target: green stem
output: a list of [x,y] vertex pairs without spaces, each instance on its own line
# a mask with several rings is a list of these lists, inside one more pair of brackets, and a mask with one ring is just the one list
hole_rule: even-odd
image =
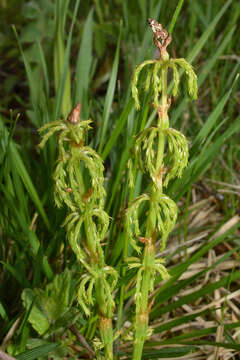
[[113,360],[113,339],[112,318],[112,314],[108,314],[108,310],[106,304],[106,300],[102,284],[102,279],[100,278],[96,281],[95,285],[96,293],[96,299],[99,306],[99,328],[102,342],[104,346],[105,360]]
[[[144,270],[142,275],[141,294],[141,303],[139,309],[136,309],[136,325],[134,347],[133,360],[140,360],[142,356],[142,351],[143,347],[147,334],[148,325],[149,317],[148,299],[149,293],[151,289],[152,277],[153,276],[152,269],[154,263],[155,257],[155,233],[156,217],[154,209],[150,201],[150,208],[147,223],[146,235],[147,243],[144,250],[143,259],[143,264]],[[154,197],[156,191],[153,185],[151,192],[153,197]]]
[[136,314],[136,328],[134,346],[133,360],[140,360],[142,356],[142,352],[144,343],[146,339],[148,327],[150,307],[152,307],[148,305],[148,298],[150,290],[151,283],[153,282],[152,275],[153,277],[152,269],[152,265],[155,259],[155,244],[150,241],[145,247],[143,259],[144,267],[145,269],[143,273],[141,291],[141,302],[140,309],[137,309]]
[[86,235],[88,250],[90,251],[91,257],[92,262],[97,263],[98,261],[98,255],[96,252],[95,235],[94,237],[92,225],[90,218],[86,217],[86,219],[84,222],[84,226]]
[[113,338],[112,319],[110,318],[106,318],[102,316],[99,320],[99,327],[102,341],[104,345],[104,348],[105,360],[113,360]]

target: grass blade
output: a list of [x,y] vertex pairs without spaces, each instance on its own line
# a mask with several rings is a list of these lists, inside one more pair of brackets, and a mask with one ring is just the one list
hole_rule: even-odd
[[188,54],[187,59],[190,63],[194,60],[201,50],[213,31],[214,31],[217,24],[228,8],[231,5],[232,1],[233,0],[228,0],[218,13],[211,23],[209,25],[194,47],[190,53]]
[[[10,156],[12,164],[14,163],[16,171],[17,171],[29,195],[42,217],[47,227],[50,228],[50,225],[46,214],[44,210],[40,199],[29,175],[16,147],[16,146],[13,141],[11,141],[9,147],[9,152],[8,156]],[[7,136],[7,131],[3,123],[1,117],[0,119],[0,131]]]
[[180,12],[183,5],[184,0],[179,0],[175,11],[169,27],[169,31],[168,29],[169,34],[172,34],[173,30],[174,27]]
[[[61,76],[59,82],[58,90],[57,92],[55,104],[55,111],[54,120],[58,119],[61,113],[61,109],[64,93],[65,86],[67,79],[69,66],[70,52],[72,37],[74,24],[75,24],[77,13],[80,2],[80,0],[76,0],[72,19],[69,33],[67,43],[66,49],[64,53],[64,58]],[[70,108],[68,112],[67,110],[64,110],[67,112],[63,115],[67,116],[69,111],[71,110]]]
[[93,9],[91,9],[88,15],[86,22],[84,26],[82,38],[77,60],[76,69],[76,79],[74,99],[74,105],[81,101],[82,107],[83,117],[88,116],[84,113],[88,105],[88,97],[89,81],[90,71],[92,63],[92,52],[93,30]]
[[25,352],[17,355],[16,358],[16,359],[21,360],[31,360],[38,359],[42,357],[47,355],[58,347],[59,347],[59,344],[54,343],[50,343],[48,344],[39,346]]
[[218,119],[222,113],[223,110],[232,92],[233,87],[234,87],[236,82],[237,82],[238,77],[237,77],[234,82],[231,88],[224,96],[220,101],[214,110],[210,115],[205,123],[196,137],[190,151],[192,156],[196,151],[196,150],[201,148],[203,142],[208,136],[211,132]]
[[101,130],[99,148],[99,153],[102,153],[104,143],[107,130],[107,128],[109,120],[111,107],[113,101],[116,83],[118,69],[119,57],[120,46],[122,30],[122,26],[121,26],[119,35],[118,40],[117,48],[115,54],[112,71],[107,91],[106,98],[104,105],[103,115],[102,119]]

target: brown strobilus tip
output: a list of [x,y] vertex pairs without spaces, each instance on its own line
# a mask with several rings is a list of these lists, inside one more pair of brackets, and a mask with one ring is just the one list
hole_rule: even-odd
[[80,119],[81,107],[81,103],[78,103],[76,106],[71,112],[68,116],[67,121],[72,124],[75,125],[79,123]]
[[150,18],[149,17],[148,22],[154,34],[154,42],[155,46],[159,49],[160,53],[161,53],[165,52],[167,47],[170,43],[172,39],[167,30],[163,28],[163,26],[155,20]]

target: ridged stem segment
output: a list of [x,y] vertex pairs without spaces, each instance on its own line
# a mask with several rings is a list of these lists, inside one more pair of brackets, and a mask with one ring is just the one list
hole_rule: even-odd
[[[96,301],[98,305],[99,327],[100,334],[102,343],[104,346],[105,360],[113,360],[113,335],[112,322],[113,308],[108,306],[108,304],[106,301],[106,296],[103,285],[101,276],[98,276],[95,282]],[[85,228],[87,243],[92,256],[91,257],[92,263],[91,265],[96,273],[103,274],[104,272],[104,254],[99,243],[97,247],[93,240],[93,239],[97,237],[97,233],[95,232],[93,227],[89,218],[86,218],[85,223]]]

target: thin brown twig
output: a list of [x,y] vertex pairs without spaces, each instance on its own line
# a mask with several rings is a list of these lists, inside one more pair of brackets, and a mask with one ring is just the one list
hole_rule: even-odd
[[74,325],[71,325],[69,328],[74,335],[76,336],[79,341],[89,352],[90,359],[91,358],[92,358],[96,356],[95,352],[93,350],[89,345],[85,339],[84,336],[79,333],[77,329]]

